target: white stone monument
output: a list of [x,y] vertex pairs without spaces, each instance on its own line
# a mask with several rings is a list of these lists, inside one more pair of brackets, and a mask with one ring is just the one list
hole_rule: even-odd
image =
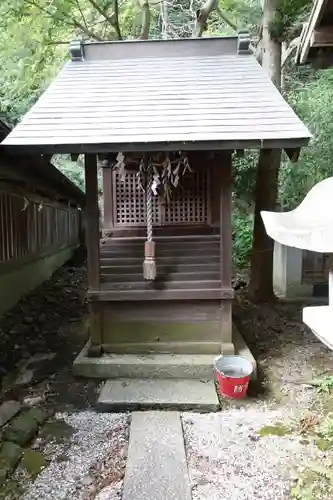
[[273,273],[273,282],[275,295],[280,298],[300,298],[313,297],[314,285],[303,282],[303,250],[301,249],[283,245],[275,241],[274,246]]
[[266,231],[269,236],[280,244],[304,250],[331,254],[329,273],[329,304],[325,306],[319,306],[307,307],[303,309],[303,321],[323,343],[333,350],[333,176],[313,187],[302,202],[295,210],[281,213],[261,212]]

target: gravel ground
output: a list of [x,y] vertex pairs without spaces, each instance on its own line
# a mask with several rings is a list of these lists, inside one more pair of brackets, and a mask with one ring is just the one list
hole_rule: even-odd
[[[299,435],[299,419],[311,412],[321,420],[325,411],[332,409],[332,397],[325,394],[318,395],[308,384],[314,377],[333,373],[333,353],[324,346],[300,320],[304,304],[298,303],[253,304],[245,297],[234,306],[234,317],[240,331],[256,356],[260,368],[261,390],[242,401],[225,401],[221,414],[200,415],[187,413],[183,415],[183,425],[190,476],[193,488],[193,500],[291,500],[290,490],[294,479],[300,476],[315,464],[326,464],[331,471],[332,451],[325,452],[318,450],[313,437]],[[257,432],[264,427],[279,423],[293,428],[292,432],[282,436],[268,435],[261,438]],[[325,496],[308,497],[313,500],[332,499],[329,493]]]
[[258,405],[226,410],[219,414],[200,415],[196,414],[183,414],[183,423],[189,470],[193,490],[193,500],[283,500],[290,499],[289,492],[297,470],[312,463],[312,460],[325,458],[325,453],[321,452],[313,443],[304,444],[301,435],[287,434],[283,436],[268,435],[264,437],[259,436],[260,429],[281,422],[285,425],[294,420],[291,411],[274,410]]
[[[86,341],[86,268],[84,252],[79,252],[74,259],[56,273],[52,278],[22,300],[15,308],[0,319],[0,378],[3,382],[0,399],[39,398],[47,409],[58,411],[57,418],[63,419],[76,430],[66,442],[37,443],[39,449],[50,461],[48,467],[33,482],[19,468],[14,477],[28,487],[23,496],[10,497],[15,500],[120,500],[127,449],[129,418],[124,415],[96,414],[87,410],[96,403],[99,381],[73,378],[72,362]],[[293,464],[296,468],[314,458],[322,462],[327,458],[312,443],[304,445],[295,433],[284,436],[268,436],[258,439],[256,432],[265,425],[298,420],[302,413],[313,409],[316,399],[306,383],[317,375],[333,372],[333,355],[301,322],[301,311],[305,304],[298,303],[252,304],[244,294],[238,294],[233,309],[235,322],[258,360],[260,368],[261,386],[252,399],[226,405],[221,414],[203,415],[184,414],[184,427],[190,473],[193,484],[193,500],[280,500],[291,499],[288,494]],[[20,384],[16,382],[20,364],[46,353],[55,356],[36,370],[32,383]]]
[[[27,488],[22,496],[22,500],[118,500],[121,496],[123,478],[126,462],[130,420],[128,415],[122,414],[99,414],[90,411],[73,414],[57,414],[56,419],[65,421],[69,426],[73,427],[74,432],[69,440],[65,439],[62,443],[58,443],[54,440],[46,444],[43,450],[44,456],[49,457],[51,462],[38,476],[34,483]],[[24,473],[19,469],[15,475],[19,478]],[[36,442],[35,448],[44,444]]]

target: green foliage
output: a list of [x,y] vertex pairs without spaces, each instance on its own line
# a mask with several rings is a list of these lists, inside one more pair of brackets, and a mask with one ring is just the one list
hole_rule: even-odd
[[[72,162],[69,155],[54,155],[52,159],[53,164],[65,175],[76,185],[83,191],[85,191],[85,179],[84,170],[83,157],[80,156],[76,162]],[[102,169],[99,169],[98,178],[98,185],[99,195],[102,196]]]
[[[26,112],[38,98],[46,87],[56,75],[67,56],[67,48],[70,40],[79,37],[92,40],[114,39],[118,37],[114,22],[113,3],[108,0],[52,0],[2,0],[0,4],[0,62],[2,71],[0,77],[0,113],[8,122],[15,124]],[[122,34],[124,38],[132,38],[138,36],[140,29],[140,10],[134,0],[121,0],[119,22],[122,23]],[[154,11],[152,15],[152,25],[156,16]]]
[[[299,474],[295,483],[290,492],[291,499],[298,500],[315,500],[332,498],[333,494],[333,479],[332,458],[328,452],[332,450],[333,440],[333,413],[328,413],[323,422],[315,426],[311,433],[317,436],[314,442],[320,450],[327,453],[327,458],[318,459],[307,467],[300,469]],[[326,392],[331,392],[333,388],[333,377],[324,377],[315,380],[311,383],[320,390]]]
[[282,41],[287,39],[295,32],[295,24],[299,25],[306,20],[312,5],[312,0],[280,0],[275,16],[269,27],[271,38],[278,41]]
[[49,45],[47,40],[53,30],[53,26],[50,20],[42,18],[36,22],[35,13],[31,11],[28,17],[8,15],[6,3],[2,3],[0,7],[0,18],[2,22],[0,28],[0,61],[2,70],[0,76],[0,112],[10,123],[15,123],[37,99],[45,87],[55,75],[64,59],[65,53],[64,46]]
[[253,218],[251,215],[244,213],[238,208],[236,206],[233,211],[232,230],[233,228],[233,262],[234,266],[238,271],[243,270],[248,266],[250,254],[252,246],[253,222]]
[[257,165],[259,153],[255,150],[244,151],[244,157],[236,153],[233,157],[233,183],[235,196],[238,201],[240,201],[247,212],[253,203],[253,199],[256,177]]
[[246,151],[243,156],[235,154],[233,158],[233,189],[234,203],[232,225],[233,223],[233,263],[235,268],[239,271],[245,270],[249,265],[250,255],[252,246],[253,230],[253,198],[256,175],[256,169],[258,158],[258,151]]
[[[328,413],[324,421],[320,427],[319,431],[321,435],[325,438],[333,438],[333,413],[331,412],[329,413]],[[332,389],[333,387],[333,382],[330,388]]]
[[55,166],[75,184],[82,190],[84,191],[85,189],[84,166],[80,164],[80,160],[77,162],[72,162],[69,155],[55,155],[52,160]]
[[329,393],[333,391],[333,376],[324,376],[326,377],[321,377],[313,380],[312,382],[311,380],[311,385],[317,388],[318,392],[322,392]]
[[295,485],[291,488],[291,499],[298,500],[317,500],[323,498],[330,498],[333,493],[333,477],[331,465],[326,467],[319,464],[315,464],[304,471],[297,480]]
[[294,80],[289,86],[286,96],[292,106],[308,126],[314,136],[307,148],[303,148],[298,164],[292,164],[288,161],[284,161],[281,166],[279,182],[279,203],[282,209],[293,209],[301,202],[307,192],[318,182],[333,175],[333,109],[330,104],[333,100],[333,68],[321,72],[317,72],[315,76],[308,75],[309,84],[305,83],[301,74],[298,79],[298,73],[294,71]]

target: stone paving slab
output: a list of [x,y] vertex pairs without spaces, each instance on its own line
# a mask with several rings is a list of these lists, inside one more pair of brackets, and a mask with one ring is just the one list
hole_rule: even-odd
[[19,402],[17,401],[9,400],[11,401],[6,401],[0,405],[0,428],[3,426],[17,414],[20,410],[21,406]]
[[178,412],[164,412],[153,411],[149,412],[134,412],[132,416],[128,457],[125,475],[123,495],[122,500],[191,500],[191,495],[180,415]]
[[9,442],[5,442],[1,445],[0,452],[0,486],[4,482],[7,476],[12,469],[16,466],[20,459],[22,454],[22,448],[18,445],[14,443]]
[[121,411],[132,411],[142,409],[175,409],[184,411],[193,410],[204,412],[213,412],[219,410],[219,403],[215,388],[214,381],[208,381],[177,379],[119,379],[115,380],[108,380],[103,387],[98,400],[97,406],[100,411],[106,411],[110,412]]
[[41,408],[35,407],[36,408],[31,408],[27,411],[21,414],[13,420],[5,430],[4,434],[4,438],[8,441],[10,441],[19,445],[23,446],[29,442],[36,435],[39,425],[43,424],[47,418],[47,414]]

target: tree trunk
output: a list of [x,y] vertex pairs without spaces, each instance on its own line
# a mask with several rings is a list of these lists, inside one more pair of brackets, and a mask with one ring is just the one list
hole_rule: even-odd
[[162,0],[160,4],[161,25],[161,35],[162,39],[168,39],[169,20],[168,19],[168,5],[167,0]]
[[141,28],[140,32],[139,39],[143,40],[147,40],[149,38],[150,20],[150,9],[148,0],[140,0],[141,12]]
[[201,37],[203,33],[207,27],[207,21],[210,14],[216,7],[217,5],[217,0],[206,0],[202,7],[201,8],[197,10],[196,17],[197,17],[195,25],[192,32],[192,37]]
[[[273,284],[273,262],[274,242],[270,239],[266,233],[260,213],[263,210],[274,211],[276,208],[276,204],[278,185],[278,175],[281,159],[281,150],[267,150],[261,149],[260,154],[257,171],[257,177],[255,193],[255,209],[250,279],[249,290],[250,295],[254,301],[260,302],[272,300],[274,297]],[[281,59],[282,47],[281,40],[272,40],[270,33],[270,26],[275,17],[276,11],[279,4],[279,0],[265,0],[264,8],[262,42],[263,49],[262,66],[276,86],[280,89],[281,83]]]

